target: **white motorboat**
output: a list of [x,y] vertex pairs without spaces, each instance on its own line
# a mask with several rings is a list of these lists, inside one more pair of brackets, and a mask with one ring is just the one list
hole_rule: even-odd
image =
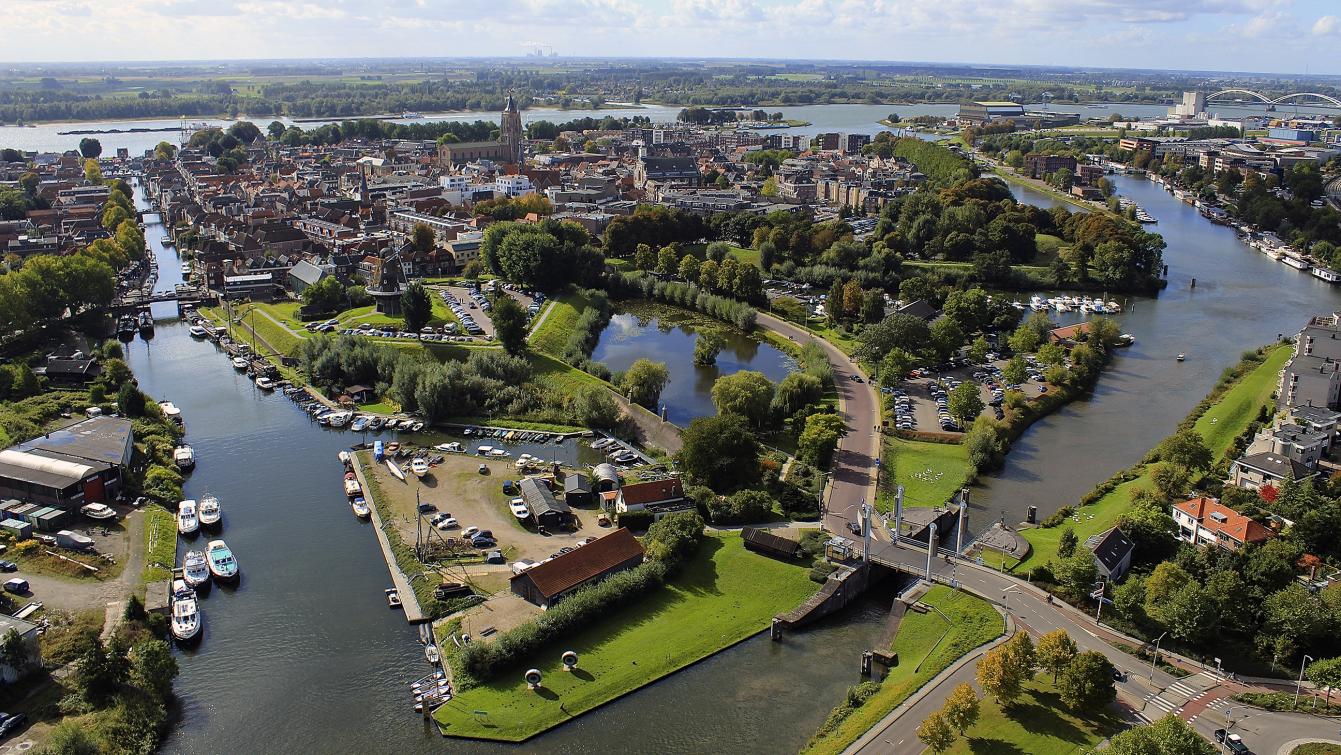
[[359,496],[362,492],[361,486],[357,479],[352,477],[344,479],[344,487],[347,497]]
[[159,403],[160,410],[166,418],[181,425],[182,419],[180,409],[170,401],[164,401]]
[[363,497],[356,497],[351,500],[351,507],[356,516],[362,519],[366,519],[370,517],[371,510]]
[[187,535],[193,534],[197,532],[199,528],[199,519],[197,513],[197,501],[188,499],[180,502],[177,514],[178,530],[180,534]]
[[80,512],[85,516],[91,519],[98,520],[104,520],[113,519],[117,516],[115,510],[105,504],[99,503],[91,503],[81,507]]
[[235,369],[240,370],[246,370],[250,365],[249,361],[243,357],[240,356],[232,358],[231,362]]
[[209,566],[204,554],[199,551],[190,551],[185,554],[182,564],[183,579],[189,587],[196,588],[209,582],[210,575]]
[[394,609],[402,607],[402,602],[397,590],[393,588],[385,590],[388,607]]
[[494,448],[489,452],[489,456],[493,458],[501,458],[510,456],[510,452],[502,448]]
[[591,443],[590,447],[595,450],[599,450],[603,449],[616,441],[609,438],[601,438]]
[[531,516],[529,508],[526,505],[524,499],[520,498],[515,498],[510,501],[509,507],[514,516],[518,519],[523,521],[527,519]]
[[221,521],[221,507],[219,501],[215,496],[208,494],[200,500],[198,511],[198,518],[201,525],[207,527],[213,527],[218,525]]
[[231,550],[223,540],[215,540],[209,542],[206,553],[210,572],[213,577],[220,580],[231,580],[237,578],[239,569],[236,559]]
[[340,411],[331,414],[327,418],[327,424],[332,427],[342,427],[347,424],[353,418],[354,413],[350,411]]
[[397,479],[403,482],[406,480],[405,473],[392,459],[388,458],[385,462],[386,465],[391,474]]
[[1181,353],[1179,353],[1176,358],[1176,361],[1181,362],[1185,361],[1185,354]]
[[410,465],[411,472],[417,477],[423,478],[429,471],[429,465],[427,461],[421,457],[414,458]]
[[182,643],[193,639],[199,635],[201,627],[201,618],[195,590],[186,584],[185,580],[173,580],[171,631],[174,638]]
[[439,444],[434,448],[439,451],[453,453],[464,453],[463,445],[458,442],[446,442],[448,443]]
[[181,264],[180,270],[183,276],[189,276],[191,272],[191,266],[189,262],[185,262]]
[[208,336],[208,331],[204,326],[197,324],[195,325],[191,325],[188,330],[190,335],[197,338],[204,338]]
[[273,390],[275,386],[274,380],[264,376],[259,376],[254,380],[257,387],[263,390]]
[[188,471],[194,468],[196,464],[196,458],[194,450],[188,445],[183,444],[175,449],[173,453],[174,462],[180,471]]

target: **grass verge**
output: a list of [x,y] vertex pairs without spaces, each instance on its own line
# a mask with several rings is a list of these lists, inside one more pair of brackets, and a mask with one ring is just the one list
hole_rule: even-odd
[[540,313],[545,318],[538,329],[531,333],[528,340],[532,348],[554,355],[562,355],[579,317],[591,304],[590,299],[578,291],[571,291],[550,301],[548,314]]
[[885,436],[880,484],[877,495],[877,508],[882,511],[892,511],[897,484],[905,487],[904,506],[927,507],[943,505],[961,487],[971,479],[973,472],[966,447],[962,444],[937,443]]
[[[449,736],[520,742],[709,656],[766,629],[769,618],[802,602],[819,587],[808,579],[806,568],[764,557],[745,550],[738,533],[714,533],[705,537],[698,553],[675,578],[653,594],[609,616],[607,620],[572,636],[561,648],[553,648],[528,663],[544,674],[542,689],[530,692],[519,673],[465,690],[434,714]],[[566,674],[560,668],[559,652],[570,649],[579,653],[579,670]]]
[[176,518],[173,513],[162,507],[155,504],[145,506],[144,513],[145,521],[144,526],[145,548],[144,564],[140,580],[142,585],[157,581],[169,579],[176,562],[177,538]]
[[[921,601],[940,609],[925,613],[909,612],[903,617],[891,649],[899,654],[899,663],[881,683],[880,689],[861,706],[840,715],[841,705],[802,751],[806,755],[839,753],[947,667],[972,650],[1000,636],[1004,631],[1004,620],[990,604],[972,595],[938,585],[928,591]],[[942,613],[949,618],[948,632]]]
[[1099,742],[1127,727],[1113,707],[1092,715],[1077,714],[1062,702],[1058,691],[1051,681],[1041,675],[1025,684],[1021,695],[1008,708],[1004,708],[990,696],[981,701],[979,721],[946,752],[958,754],[977,753],[1053,753],[1090,752]]

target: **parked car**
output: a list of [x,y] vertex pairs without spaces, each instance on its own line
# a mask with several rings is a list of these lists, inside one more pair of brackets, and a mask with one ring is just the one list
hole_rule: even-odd
[[427,502],[420,502],[417,508],[420,513],[425,513],[437,511],[437,508],[435,504]]
[[31,591],[29,584],[26,579],[18,578],[14,578],[5,582],[3,586],[5,591],[15,594],[26,594]]
[[491,538],[481,537],[477,537],[470,541],[473,547],[481,549],[494,547],[497,545],[496,541]]
[[1250,753],[1249,749],[1238,734],[1229,733],[1224,729],[1216,729],[1214,733],[1215,740],[1226,747],[1230,753],[1240,754]]
[[7,737],[26,722],[26,714],[23,713],[11,714],[0,712],[0,739]]
[[440,530],[449,530],[459,527],[459,522],[453,517],[449,516],[435,523],[435,527]]
[[18,566],[13,562],[5,560],[0,560],[0,572],[14,572],[18,570]]
[[475,526],[465,527],[462,533],[463,537],[467,539],[474,539],[480,532],[480,528]]

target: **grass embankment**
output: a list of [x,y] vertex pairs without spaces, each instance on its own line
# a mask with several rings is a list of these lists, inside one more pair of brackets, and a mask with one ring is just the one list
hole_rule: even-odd
[[[1279,373],[1294,351],[1287,345],[1279,345],[1259,364],[1232,384],[1194,423],[1193,427],[1202,437],[1216,459],[1224,455],[1234,441],[1256,418],[1260,408],[1269,402],[1276,387]],[[1093,504],[1081,507],[1076,515],[1068,522],[1081,542],[1090,536],[1104,531],[1115,525],[1130,506],[1132,493],[1137,489],[1151,487],[1150,469],[1142,467],[1136,477],[1118,485]],[[1043,564],[1055,559],[1063,527],[1025,529],[1022,534],[1032,547],[1031,554],[1022,561]]]
[[1341,755],[1341,745],[1323,742],[1311,742],[1300,745],[1291,751],[1290,755]]
[[532,348],[554,355],[562,355],[581,313],[591,306],[590,299],[579,291],[571,291],[549,301],[547,315],[543,310],[539,315],[545,319],[527,338]]
[[176,563],[177,537],[176,519],[173,513],[161,506],[154,504],[145,506],[143,515],[145,519],[144,526],[145,549],[144,563],[140,581],[142,585],[171,578],[171,572]]
[[891,649],[898,654],[899,663],[881,683],[879,690],[858,708],[845,710],[841,705],[802,751],[808,755],[839,753],[947,667],[972,650],[1000,636],[1005,631],[1004,619],[990,604],[969,594],[938,585],[930,589],[920,601],[939,609],[922,613],[910,611],[903,617]]
[[1058,690],[1044,674],[1024,684],[1022,694],[1006,710],[990,695],[981,701],[979,721],[946,752],[957,754],[980,753],[1068,753],[1091,752],[1098,743],[1127,727],[1116,710],[1111,708],[1092,716],[1078,715],[1062,702]]
[[966,446],[962,444],[938,443],[885,436],[880,484],[877,495],[877,508],[882,511],[893,510],[896,487],[901,483],[905,488],[904,505],[914,507],[930,507],[944,505],[962,487],[971,480],[973,473]]
[[612,386],[599,378],[566,364],[557,358],[532,350],[526,354],[532,366],[532,380],[539,383],[544,383],[565,395],[575,395],[582,387],[593,386],[612,389]]
[[[567,639],[561,647],[550,648],[518,668],[538,668],[544,676],[542,690],[528,691],[521,672],[464,691],[434,713],[447,735],[520,742],[702,659],[766,629],[770,618],[801,603],[819,587],[807,577],[808,568],[775,560],[745,550],[738,533],[723,532],[706,535],[699,551],[682,572],[653,594],[610,615],[606,620]],[[577,672],[561,671],[560,652],[571,649],[581,658]]]
[[443,420],[438,424],[451,424],[505,428],[538,432],[565,433],[586,432],[588,428],[579,426],[553,423],[519,420],[503,417],[489,417],[467,416],[465,417],[450,417]]

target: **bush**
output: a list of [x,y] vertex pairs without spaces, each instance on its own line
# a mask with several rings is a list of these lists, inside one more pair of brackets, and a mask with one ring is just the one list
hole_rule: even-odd
[[631,511],[618,514],[618,525],[630,529],[631,531],[640,532],[646,531],[654,521],[654,513],[646,511]]
[[1051,528],[1059,526],[1075,513],[1074,507],[1068,506],[1063,506],[1059,510],[1040,522],[1039,526],[1043,528]]
[[653,523],[648,529],[643,544],[648,558],[664,563],[671,571],[675,570],[696,551],[702,539],[704,524],[702,518],[695,512],[685,511],[670,514]]
[[744,489],[724,499],[715,499],[708,503],[711,521],[715,524],[738,524],[763,521],[771,517],[774,505],[774,499],[762,490]]
[[812,581],[822,584],[826,581],[829,575],[836,571],[837,567],[826,561],[819,561],[811,569],[808,576]]
[[550,643],[570,636],[622,606],[636,601],[664,583],[667,567],[659,561],[648,561],[633,569],[615,574],[594,585],[583,588],[559,602],[533,621],[504,632],[492,641],[466,644],[459,655],[464,670],[476,680],[487,680],[517,665]]

